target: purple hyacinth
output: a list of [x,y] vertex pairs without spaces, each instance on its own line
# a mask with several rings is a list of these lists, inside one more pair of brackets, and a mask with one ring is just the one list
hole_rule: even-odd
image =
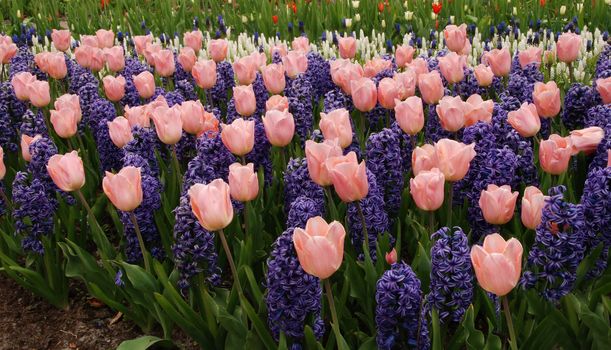
[[324,215],[325,208],[322,202],[310,198],[304,195],[296,198],[291,204],[287,219],[287,227],[305,227],[308,219],[312,217],[320,216]]
[[[396,121],[392,124],[391,128],[398,138],[400,143],[400,152],[402,171],[403,174],[408,173],[411,169],[411,157],[414,145],[415,145],[417,140],[417,136],[411,136],[403,132]],[[412,140],[414,141],[412,144]]]
[[185,100],[190,100],[194,101],[198,100],[198,96],[193,83],[189,80],[181,80],[177,81],[175,86],[175,90],[181,93],[182,96],[184,96]]
[[20,130],[19,129],[20,134],[24,134],[33,137],[36,135],[43,135],[45,136],[49,134],[46,127],[45,120],[43,114],[41,110],[37,110],[36,114],[29,109],[23,114],[21,119]]
[[[360,204],[367,228],[370,254],[372,260],[376,261],[376,249],[378,236],[389,230],[389,220],[388,215],[384,209],[385,205],[383,195],[383,191],[372,171],[367,168],[367,178],[369,186],[369,190],[367,196],[360,201]],[[362,251],[364,236],[362,219],[360,217],[356,203],[353,202],[348,204],[347,217],[347,221],[352,243],[358,253]]]
[[202,227],[195,217],[190,206],[188,193],[181,197],[179,206],[174,211],[175,216],[174,235],[174,244],[172,248],[175,264],[181,274],[178,283],[179,288],[184,289],[188,288],[191,284],[191,277],[203,272],[207,282],[213,285],[217,285],[220,281],[221,271],[217,264],[217,256],[214,238],[214,234],[209,232]]
[[264,115],[266,110],[266,102],[269,96],[268,92],[264,84],[263,78],[261,73],[257,71],[255,80],[252,85],[255,96],[256,102],[256,108],[255,115],[260,116]]
[[294,228],[287,228],[277,239],[273,245],[268,262],[268,270],[266,280],[267,293],[265,300],[268,311],[268,324],[276,340],[279,338],[280,332],[284,333],[290,343],[299,344],[304,336],[304,325],[308,325],[312,328],[317,339],[321,339],[325,331],[324,323],[320,316],[322,306],[321,302],[322,294],[321,283],[317,277],[307,274],[302,268],[298,260],[293,241],[293,234]]
[[159,167],[157,158],[155,152],[158,148],[159,140],[154,130],[150,128],[144,128],[137,126],[132,128],[133,139],[121,149],[126,153],[133,153],[138,155],[146,160],[152,176],[158,176],[159,172]]
[[16,175],[12,185],[12,192],[14,209],[12,215],[15,221],[15,228],[17,234],[23,235],[22,244],[24,250],[41,255],[45,254],[41,238],[45,235],[51,235],[53,232],[53,221],[54,215],[57,205],[55,198],[50,196],[46,185],[38,178],[31,178],[27,172],[19,171]]
[[443,227],[432,235],[435,242],[431,249],[431,274],[430,291],[426,298],[426,308],[429,313],[433,307],[439,312],[439,317],[441,322],[449,321],[460,322],[466,310],[473,300],[473,271],[470,258],[470,250],[467,237],[459,226],[451,230],[447,227]]
[[202,135],[197,139],[196,144],[198,157],[203,164],[211,167],[214,177],[210,181],[217,178],[220,178],[226,181],[228,180],[229,170],[229,166],[236,161],[236,157],[229,152],[222,142],[220,133],[217,133],[211,137],[208,137],[211,135]]
[[25,45],[21,46],[20,45],[16,54],[10,61],[10,65],[8,66],[9,72],[9,82],[17,73],[24,72],[28,72],[33,73],[32,67],[34,63],[34,56],[31,52],[29,47]]
[[232,89],[235,84],[234,79],[234,74],[231,63],[224,61],[217,64],[217,79],[216,83],[210,90],[211,95],[215,106],[218,106],[226,103],[228,98],[227,93]]
[[313,86],[307,76],[302,74],[294,79],[286,77],[287,87],[286,85],[285,94],[289,101],[289,110],[292,114],[295,120],[295,129],[303,145],[312,132],[313,124],[312,104]]
[[[536,82],[542,82],[544,77],[542,73],[540,72],[538,64],[532,62],[523,69],[519,68],[519,64],[517,69],[511,71],[508,84],[507,90],[509,93],[523,102],[532,102],[532,93]],[[517,57],[513,61],[517,61]]]
[[318,101],[323,96],[334,87],[330,71],[330,62],[322,57],[319,53],[311,51],[307,54],[308,62],[308,67],[305,73],[306,76],[312,85],[314,101]]
[[[130,166],[139,167],[141,171],[143,199],[139,207],[134,210],[138,223],[146,248],[155,259],[162,259],[164,256],[164,252],[161,246],[161,238],[154,219],[155,213],[161,206],[161,197],[162,185],[158,178],[152,173],[151,168],[147,160],[143,157],[136,153],[126,152],[123,159],[123,166]],[[141,251],[135,231],[135,229],[129,217],[129,213],[120,211],[120,216],[123,224],[126,241],[126,254],[128,262],[136,262],[142,259]]]
[[427,143],[431,143],[436,142],[444,138],[452,138],[452,133],[449,132],[443,129],[436,111],[436,105],[425,105],[425,114],[428,106],[428,115],[426,120],[425,131],[425,138]]
[[374,174],[378,184],[384,196],[385,210],[389,215],[394,216],[398,212],[401,202],[401,197],[404,181],[402,170],[401,145],[399,135],[392,129],[385,128],[377,133],[372,133],[367,141],[366,147],[367,161],[367,168]]
[[288,163],[284,175],[284,185],[285,211],[289,212],[292,203],[300,196],[305,196],[319,203],[324,206],[324,193],[322,188],[311,180],[307,167],[306,158],[291,158]]
[[529,253],[527,264],[520,283],[526,288],[535,288],[540,281],[540,294],[548,300],[555,302],[572,290],[576,277],[577,268],[584,255],[584,234],[586,227],[584,220],[583,206],[570,203],[564,201],[563,194],[566,189],[564,186],[557,186],[549,189],[549,197],[546,201],[542,214],[542,221],[536,230],[535,241]]
[[392,265],[390,269],[386,271],[378,281],[376,287],[376,314],[375,318],[377,329],[376,343],[379,349],[393,349],[398,344],[414,349],[421,349],[425,350],[430,348],[430,343],[428,335],[428,325],[421,309],[423,298],[420,281],[409,265],[400,262]]
[[590,87],[575,82],[566,92],[564,100],[564,106],[561,115],[562,122],[566,126],[568,130],[580,129],[584,127],[586,117],[588,109],[594,105],[594,90]]
[[13,125],[16,124],[16,120],[22,119],[20,114],[19,119],[15,118],[15,115],[12,110],[11,106],[15,98],[10,82],[0,83],[0,146],[6,151],[16,152],[18,148],[18,137]]
[[337,86],[325,93],[323,102],[324,106],[324,112],[328,113],[336,109],[344,108],[350,111],[354,108],[351,97],[343,92],[340,88]]
[[602,250],[592,270],[588,272],[588,277],[592,278],[596,278],[602,274],[607,267],[609,252],[611,245],[611,232],[609,229],[611,226],[611,167],[603,167],[605,168],[592,169],[589,173],[584,185],[583,195],[580,202],[582,207],[586,230],[585,235],[585,248],[587,254],[591,253],[599,244],[602,245]]

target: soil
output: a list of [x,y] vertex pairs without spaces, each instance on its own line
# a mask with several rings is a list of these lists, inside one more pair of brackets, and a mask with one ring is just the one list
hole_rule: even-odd
[[[0,273],[0,350],[34,349],[39,350],[83,350],[96,349],[105,350],[114,349],[123,341],[139,337],[143,335],[139,328],[128,320],[121,319],[110,326],[111,321],[117,313],[91,299],[82,285],[77,284],[71,285],[70,298],[70,305],[68,310],[61,310],[56,308],[17,284],[5,275]],[[181,349],[199,349],[196,345],[181,333],[177,332],[175,341]]]

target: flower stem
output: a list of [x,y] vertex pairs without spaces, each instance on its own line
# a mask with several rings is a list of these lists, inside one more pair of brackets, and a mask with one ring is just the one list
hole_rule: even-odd
[[368,232],[365,217],[361,207],[360,200],[357,200],[356,203],[357,208],[361,221],[363,228],[362,228],[364,239],[364,249],[366,254],[368,255],[370,254],[369,241]]
[[448,198],[448,227],[452,228],[453,210],[453,183],[449,181]]
[[134,227],[140,247],[144,262],[145,268],[147,272],[151,273],[151,269],[150,267],[148,257],[147,259],[146,249],[142,235],[138,224],[137,219],[133,211],[129,212],[130,219]]
[[340,341],[339,337],[340,333],[339,327],[339,323],[333,297],[331,285],[329,279],[324,279],[323,283],[325,287],[326,293],[325,293],[327,297],[329,306],[331,313],[333,325],[332,323],[332,329],[336,332],[336,337],[338,345],[338,348],[340,348]]
[[240,283],[236,267],[230,250],[226,238],[222,229],[218,231],[224,249],[231,269],[235,284],[239,294],[240,298],[244,295],[242,287]]
[[516,350],[518,349],[516,336],[511,315],[507,296],[503,296],[502,298],[501,296],[502,301],[506,320],[509,331],[510,339],[510,345],[512,350]]
[[5,204],[5,205],[11,213],[12,211],[12,204],[8,197],[2,188],[0,188],[0,197]]
[[176,149],[176,145],[172,145],[172,153],[173,161],[179,185],[179,190],[180,188],[180,184],[182,177],[181,171],[180,169],[180,165],[177,154]]

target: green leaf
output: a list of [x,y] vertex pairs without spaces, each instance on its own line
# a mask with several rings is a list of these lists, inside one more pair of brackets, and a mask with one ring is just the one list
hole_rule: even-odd
[[135,339],[123,341],[117,348],[117,350],[143,350],[148,349],[153,346],[156,348],[171,349],[176,348],[176,347],[171,340],[158,338],[158,337],[146,335]]
[[144,270],[143,268],[137,265],[130,264],[124,261],[120,262],[124,269],[126,273],[127,277],[134,287],[136,289],[143,292],[150,293],[158,291],[157,283],[152,275]]
[[467,337],[466,341],[468,349],[482,349],[484,346],[484,336],[482,332],[476,329],[475,330],[474,319],[475,317],[473,305],[470,305],[465,314],[465,316],[461,325],[467,333]]
[[276,345],[274,340],[268,330],[265,324],[259,317],[246,298],[243,295],[241,298],[241,303],[242,307],[246,313],[253,324],[254,329],[256,330],[264,344],[267,349],[276,349]]

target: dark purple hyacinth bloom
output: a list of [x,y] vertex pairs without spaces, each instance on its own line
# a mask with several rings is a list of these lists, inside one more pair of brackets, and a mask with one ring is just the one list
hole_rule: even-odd
[[[16,102],[22,103],[16,99],[10,82],[4,82],[0,84],[0,146],[6,151],[16,152],[18,148],[18,136],[16,131],[14,125],[18,125],[18,121],[21,119],[23,109],[19,108],[19,111],[15,111],[12,106]],[[21,115],[17,115],[15,112],[21,113]]]
[[304,325],[309,325],[313,330],[316,337],[320,340],[324,334],[324,323],[320,316],[322,306],[321,302],[322,290],[320,281],[317,277],[307,274],[302,268],[298,260],[293,241],[293,234],[294,228],[287,228],[277,239],[273,245],[268,262],[268,270],[266,280],[267,293],[265,300],[268,311],[268,324],[275,338],[279,338],[280,332],[284,333],[290,343],[299,344],[304,336]]
[[[389,218],[384,208],[385,206],[383,194],[383,190],[377,181],[376,176],[367,168],[367,178],[369,186],[369,190],[367,196],[360,201],[360,204],[367,228],[370,254],[372,260],[376,261],[376,249],[378,236],[389,230]],[[354,202],[348,204],[347,217],[348,228],[350,233],[351,241],[357,252],[362,252],[364,238],[363,225],[356,203]],[[359,258],[364,258],[361,254]]]
[[580,129],[584,127],[588,109],[594,105],[594,97],[595,93],[592,87],[586,86],[575,82],[566,92],[564,102],[564,106],[562,110],[561,117],[563,124],[570,130]]
[[[535,63],[528,64],[524,69],[520,69],[519,62],[517,68],[512,70],[509,77],[509,80],[507,89],[509,93],[523,102],[532,102],[532,93],[536,82],[542,82],[544,77],[540,71],[539,66]],[[517,54],[514,59],[514,64],[518,59]]]
[[[162,185],[158,178],[152,173],[151,168],[147,160],[143,157],[136,153],[126,152],[123,158],[123,167],[128,166],[139,167],[141,171],[143,199],[141,205],[133,211],[135,215],[147,249],[154,258],[161,259],[165,256],[162,248],[160,235],[157,229],[154,217],[155,213],[161,206],[161,197]],[[127,242],[126,251],[127,260],[133,263],[141,260],[142,256],[140,247],[137,238],[134,227],[127,212],[120,212],[121,220],[123,224],[125,236]]]
[[285,97],[286,95],[289,101],[289,110],[293,115],[295,122],[295,130],[303,145],[312,132],[313,126],[312,101],[313,97],[313,86],[309,79],[307,74],[302,74],[294,79],[290,79],[287,75],[286,80]]
[[224,61],[217,64],[217,79],[216,83],[210,90],[211,95],[215,106],[218,106],[226,103],[228,97],[227,93],[232,89],[235,84],[234,79],[234,74],[231,63]]
[[194,215],[191,208],[188,193],[181,197],[179,206],[174,211],[175,216],[174,235],[174,244],[172,248],[175,263],[180,273],[180,278],[178,282],[179,288],[185,289],[191,286],[191,281],[192,277],[203,272],[207,282],[213,285],[217,285],[220,281],[221,271],[217,264],[217,256],[214,238],[214,234],[209,232],[202,227],[197,220]]
[[290,228],[299,227],[305,227],[308,219],[313,217],[320,216],[324,216],[325,208],[322,202],[310,198],[304,195],[296,198],[292,203],[288,214],[286,226]]
[[284,185],[285,211],[289,213],[292,204],[298,197],[305,196],[319,203],[324,207],[324,193],[322,188],[311,180],[307,167],[306,158],[291,158],[284,173]]
[[556,302],[572,290],[576,277],[577,268],[584,255],[584,243],[586,227],[584,220],[583,206],[564,202],[563,195],[566,188],[562,186],[550,188],[548,198],[542,213],[542,221],[536,230],[535,241],[529,253],[527,264],[520,283],[526,288],[533,288],[539,285],[541,295],[550,301]]
[[317,101],[334,87],[330,71],[330,62],[322,57],[319,53],[311,51],[307,54],[308,62],[308,67],[305,74],[312,86],[314,100]]
[[44,255],[44,249],[41,239],[43,235],[51,235],[53,232],[53,225],[54,215],[57,205],[55,198],[50,196],[47,187],[44,182],[37,178],[30,177],[27,172],[19,171],[16,175],[12,185],[13,187],[12,193],[14,209],[12,214],[15,221],[15,228],[17,234],[23,235],[22,244],[24,251]]
[[375,318],[377,329],[376,343],[379,349],[393,349],[399,344],[411,349],[430,349],[430,344],[428,334],[428,325],[421,309],[423,298],[420,281],[409,265],[400,262],[392,265],[390,269],[386,271],[378,281],[376,288],[376,314]]
[[41,110],[38,110],[36,114],[29,109],[22,115],[19,133],[23,135],[24,134],[33,137],[36,135],[40,135],[47,136],[48,134],[45,122],[44,117]]
[[584,185],[583,195],[580,202],[582,207],[586,230],[585,235],[585,246],[586,254],[591,253],[598,245],[602,245],[602,250],[592,270],[588,272],[588,277],[592,278],[596,278],[602,274],[607,267],[609,252],[611,245],[611,203],[611,167],[606,167],[602,168],[595,168],[590,171]]
[[446,227],[441,228],[431,236],[435,242],[431,249],[431,274],[430,291],[426,298],[426,309],[430,312],[434,307],[439,313],[440,322],[460,322],[466,310],[473,300],[473,271],[470,258],[470,250],[467,237],[460,227],[454,227],[453,231]]
[[16,54],[10,61],[10,65],[8,66],[9,72],[9,82],[15,74],[22,72],[27,72],[34,73],[32,67],[34,64],[34,56],[27,45],[22,45],[21,47],[20,45]]
[[377,183],[383,194],[385,205],[385,210],[389,215],[394,217],[400,208],[404,179],[402,170],[401,145],[399,136],[393,129],[385,128],[377,133],[372,133],[367,141],[366,147],[367,161],[366,160],[367,167],[375,176]]
[[344,108],[348,110],[348,111],[352,111],[354,107],[353,105],[351,96],[344,93],[339,87],[335,86],[335,87],[325,93],[323,102],[324,106],[324,111],[327,113],[337,109]]
[[438,141],[444,138],[452,138],[453,134],[449,132],[442,128],[439,118],[436,111],[436,105],[428,105],[424,104],[424,111],[426,119],[425,130],[425,138],[427,143],[433,143]]

